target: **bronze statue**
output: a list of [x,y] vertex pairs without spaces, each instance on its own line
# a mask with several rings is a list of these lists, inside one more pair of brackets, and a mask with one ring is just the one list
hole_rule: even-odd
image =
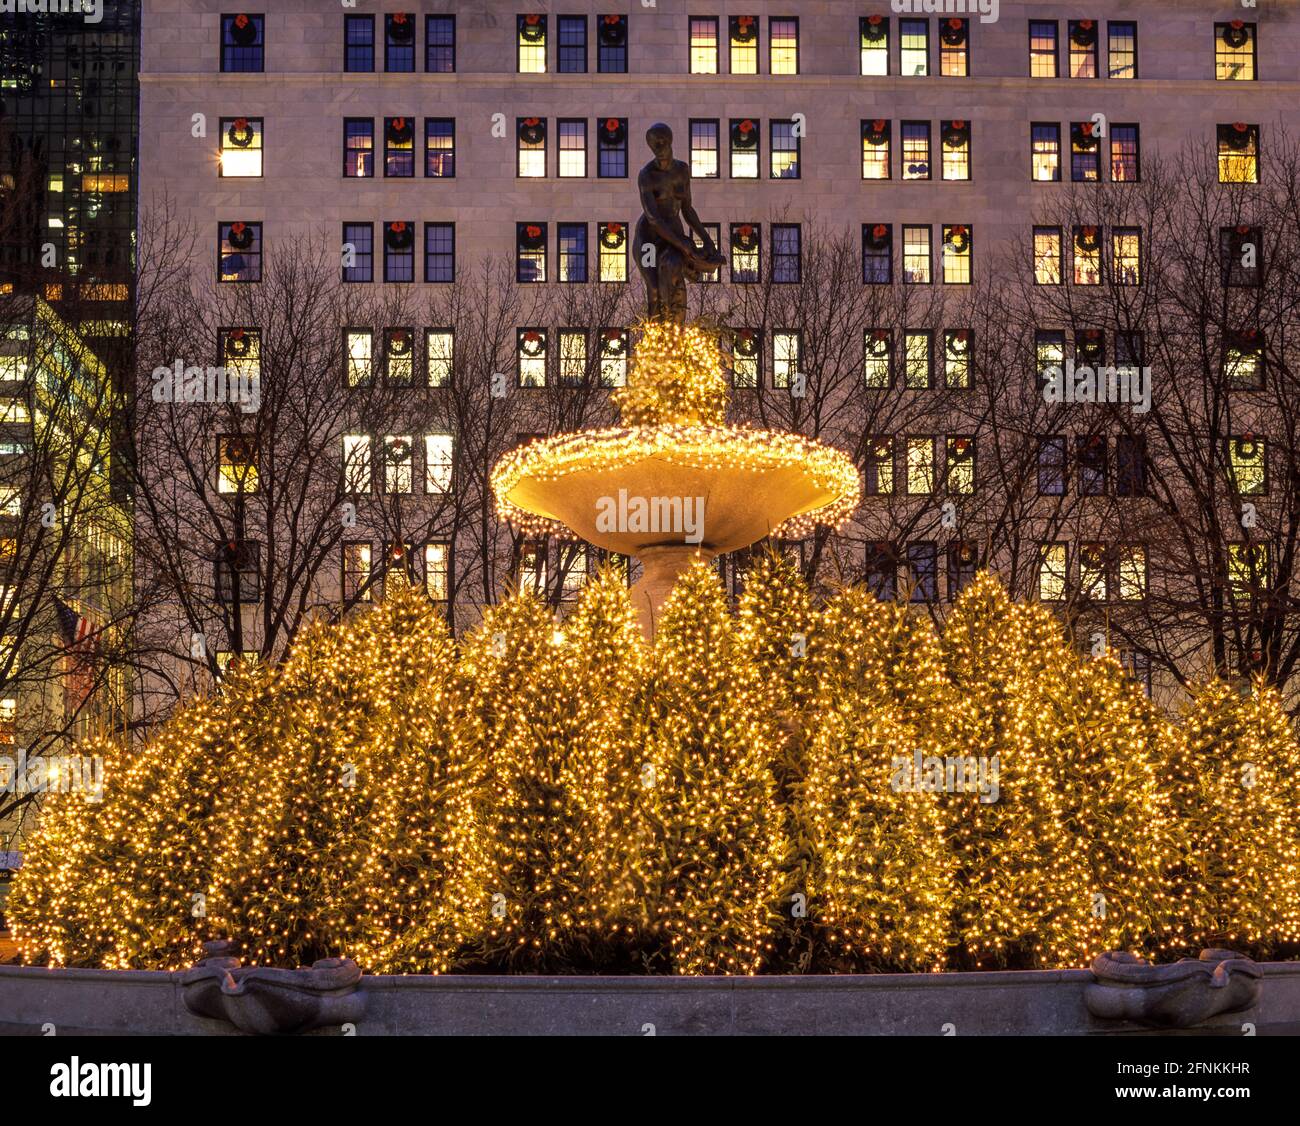
[[[691,175],[687,163],[673,158],[671,128],[663,123],[656,123],[647,131],[646,140],[655,157],[640,170],[638,181],[643,213],[637,224],[634,247],[639,268],[647,288],[649,317],[684,324],[687,308],[686,284],[724,265],[725,261],[701,223],[691,201]],[[690,231],[700,238],[704,247],[697,247],[682,224],[683,218]]]

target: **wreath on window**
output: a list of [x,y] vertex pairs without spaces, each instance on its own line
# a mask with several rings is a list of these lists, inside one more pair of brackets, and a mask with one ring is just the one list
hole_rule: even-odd
[[403,145],[411,143],[413,139],[413,126],[411,121],[403,117],[398,117],[389,120],[386,129],[386,137],[389,143],[397,145]]
[[1097,252],[1100,248],[1100,229],[1095,226],[1084,226],[1079,228],[1075,238],[1075,245],[1080,252],[1091,254]]
[[[396,439],[390,442],[386,443],[385,456],[388,463],[395,465],[405,463],[411,459],[411,444],[403,439]],[[392,558],[400,558],[402,553],[398,549]]]
[[254,235],[252,228],[244,222],[237,222],[230,225],[227,236],[227,242],[233,248],[241,251],[250,249],[253,245]]
[[969,461],[973,456],[973,452],[970,448],[970,443],[968,439],[962,438],[958,438],[953,443],[954,460],[959,461]]
[[226,336],[225,351],[228,358],[240,359],[246,357],[251,349],[251,340],[243,328],[237,328],[230,331]]
[[399,221],[387,224],[385,231],[385,243],[388,249],[395,251],[403,251],[413,246],[414,234],[410,226],[405,222]]
[[970,330],[962,329],[950,333],[947,340],[947,350],[950,355],[961,356],[968,354],[970,345]]
[[753,119],[743,119],[732,125],[730,132],[733,147],[740,149],[749,149],[756,146],[758,139],[758,132]]
[[244,439],[235,437],[225,439],[223,459],[232,466],[241,466],[250,464],[252,460],[249,443]]
[[967,21],[957,18],[950,18],[942,24],[941,39],[943,45],[954,48],[964,46],[967,39]]
[[732,229],[731,242],[733,249],[744,252],[750,252],[758,247],[758,233],[755,227],[749,224],[744,224]]
[[228,541],[223,546],[223,554],[224,560],[234,571],[245,572],[251,571],[256,567],[250,546],[242,541]]
[[518,238],[520,247],[526,250],[533,251],[542,249],[545,243],[544,230],[540,225],[529,224],[519,227]]
[[1232,150],[1243,151],[1249,148],[1253,141],[1253,130],[1249,124],[1242,122],[1234,122],[1224,131],[1227,144]]
[[254,130],[247,118],[241,117],[233,121],[227,133],[227,138],[231,145],[241,148],[248,148],[252,143],[255,136]]
[[970,229],[964,225],[956,225],[947,229],[945,236],[945,243],[955,254],[964,254],[970,249]]
[[862,28],[862,36],[864,41],[874,43],[884,40],[887,35],[888,25],[884,16],[874,14],[865,18]]
[[969,544],[963,544],[958,549],[957,553],[959,560],[965,563],[972,561],[974,557],[974,550]]
[[233,42],[238,46],[245,47],[255,44],[257,37],[257,26],[253,19],[247,14],[241,13],[234,17],[230,25],[230,35]]
[[626,138],[626,127],[622,119],[612,117],[606,119],[603,124],[603,140],[609,145],[621,145]]
[[414,33],[414,25],[409,15],[401,11],[388,16],[388,35],[395,43],[402,44],[410,43],[413,39]]
[[890,339],[888,330],[878,329],[873,331],[868,339],[868,349],[871,355],[877,357],[888,355]]
[[1258,354],[1262,349],[1258,330],[1254,328],[1248,328],[1229,333],[1229,340],[1233,349],[1244,355]]
[[950,121],[943,127],[941,136],[945,147],[954,150],[964,148],[969,142],[969,124],[964,120],[959,119]]
[[736,354],[745,358],[752,358],[758,355],[758,336],[753,330],[745,329],[739,331],[736,335],[733,348]]
[[1259,452],[1258,445],[1253,432],[1248,432],[1235,439],[1233,445],[1235,456],[1244,460],[1253,460]]
[[1245,46],[1249,40],[1249,32],[1244,21],[1237,19],[1230,22],[1224,29],[1222,35],[1223,43],[1233,49],[1239,49]]
[[389,356],[403,357],[410,354],[412,346],[412,337],[410,333],[404,330],[390,334],[388,341],[388,352]]
[[535,117],[529,117],[520,120],[518,128],[518,135],[521,142],[528,145],[538,145],[544,143],[546,136],[546,124],[542,119]]
[[599,34],[601,43],[606,46],[613,47],[623,46],[626,41],[626,17],[622,15],[604,15]]
[[737,43],[747,44],[753,41],[756,34],[756,17],[750,16],[731,17],[731,26],[730,31],[732,40]]
[[1089,152],[1097,149],[1099,141],[1094,123],[1090,122],[1075,123],[1072,127],[1073,141],[1076,147],[1082,151]]
[[544,19],[540,14],[520,15],[518,22],[518,27],[520,38],[525,41],[531,43],[543,42],[545,35],[545,28]]
[[1093,19],[1083,19],[1074,24],[1071,34],[1072,43],[1081,48],[1089,48],[1095,45],[1097,38],[1096,28]]
[[531,358],[536,358],[542,355],[544,350],[544,339],[539,332],[531,330],[522,334],[520,341],[520,351],[522,355]]
[[890,122],[885,119],[876,119],[869,122],[864,122],[862,128],[862,136],[864,141],[873,146],[880,146],[886,144],[889,138]]
[[1242,237],[1249,236],[1252,232],[1252,228],[1248,225],[1241,224],[1235,228],[1235,234]]
[[628,342],[625,333],[617,330],[612,330],[604,334],[602,348],[603,356],[610,358],[620,358],[626,355]]
[[877,251],[889,248],[892,240],[892,230],[889,224],[876,224],[866,229],[866,241],[869,248]]
[[603,225],[600,237],[601,245],[611,250],[621,249],[626,243],[626,229],[624,224],[615,222]]

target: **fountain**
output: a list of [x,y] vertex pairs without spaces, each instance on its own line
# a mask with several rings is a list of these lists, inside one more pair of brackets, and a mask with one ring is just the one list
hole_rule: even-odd
[[[856,508],[861,490],[857,470],[846,454],[796,434],[725,424],[727,389],[723,357],[715,336],[699,326],[686,324],[686,284],[724,264],[691,204],[689,168],[672,157],[670,129],[658,123],[646,135],[655,157],[638,174],[643,212],[634,241],[648,294],[648,319],[641,327],[626,385],[611,396],[620,410],[622,427],[557,435],[518,448],[499,460],[490,477],[499,516],[527,535],[576,536],[606,550],[636,557],[643,573],[631,592],[645,635],[652,638],[658,614],[679,575],[694,562],[744,548],[767,536],[802,539],[818,524],[839,527]],[[700,250],[682,227],[683,218],[704,245]]]

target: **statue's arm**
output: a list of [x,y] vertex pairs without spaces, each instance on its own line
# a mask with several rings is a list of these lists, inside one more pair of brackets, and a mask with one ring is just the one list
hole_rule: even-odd
[[[716,257],[719,253],[710,235],[704,227],[693,205],[689,175],[683,179],[681,197],[681,215],[690,230],[698,236],[704,248],[706,257],[712,256]],[[693,246],[692,253],[699,254]]]
[[643,213],[652,230],[663,239],[686,254],[694,254],[694,248],[681,232],[665,221],[660,214],[654,195],[653,189],[650,185],[646,176],[642,174],[638,179],[638,183]]

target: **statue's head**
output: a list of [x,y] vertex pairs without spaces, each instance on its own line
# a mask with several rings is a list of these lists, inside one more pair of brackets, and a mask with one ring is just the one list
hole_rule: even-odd
[[673,135],[671,128],[663,122],[653,124],[647,131],[646,140],[651,150],[658,157],[671,156]]

